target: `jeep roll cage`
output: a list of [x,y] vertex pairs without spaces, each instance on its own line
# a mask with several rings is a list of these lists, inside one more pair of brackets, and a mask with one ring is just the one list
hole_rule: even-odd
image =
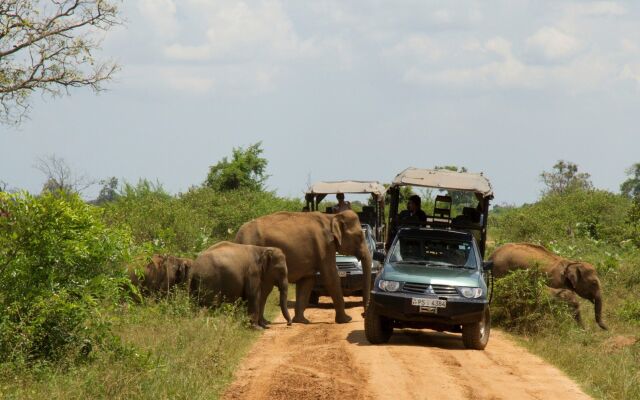
[[[493,199],[493,190],[489,181],[483,174],[445,170],[422,169],[409,167],[397,175],[387,190],[390,202],[387,239],[387,250],[393,241],[395,235],[401,226],[423,226],[437,228],[444,228],[468,231],[475,235],[481,255],[484,259],[486,245],[488,212],[490,200]],[[457,192],[469,192],[474,194],[478,204],[477,208],[464,207],[461,215],[451,218],[452,198],[449,194],[436,196],[432,215],[427,215],[427,220],[419,222],[404,222],[399,220],[399,212],[400,188],[404,186],[420,187]]]
[[[383,185],[376,181],[358,181],[346,180],[344,181],[335,181],[317,182],[310,186],[305,194],[306,208],[309,211],[320,211],[318,208],[321,201],[325,199],[327,195],[340,193],[345,194],[370,194],[373,200],[374,206],[363,206],[363,210],[358,213],[361,223],[368,224],[373,227],[375,238],[377,242],[384,242],[384,202],[386,189]],[[324,210],[324,212],[331,213],[330,209]]]

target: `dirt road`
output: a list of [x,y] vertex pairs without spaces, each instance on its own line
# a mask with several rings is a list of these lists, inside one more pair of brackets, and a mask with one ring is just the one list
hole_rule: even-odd
[[490,341],[484,352],[464,349],[459,335],[413,330],[395,331],[388,345],[372,346],[366,341],[360,307],[356,306],[355,299],[347,298],[348,312],[353,318],[352,323],[339,325],[333,322],[334,312],[330,304],[321,304],[321,308],[309,308],[306,314],[313,324],[287,327],[280,319],[259,339],[238,371],[235,379],[224,395],[225,399],[415,399],[536,399],[543,400],[558,399],[567,400],[590,399],[571,380],[558,370],[514,344],[498,331],[492,331]]

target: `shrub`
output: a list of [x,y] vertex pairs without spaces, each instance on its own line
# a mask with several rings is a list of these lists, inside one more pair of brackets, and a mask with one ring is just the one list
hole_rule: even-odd
[[25,193],[12,194],[0,193],[0,307],[5,310],[0,318],[0,362],[17,359],[57,361],[70,352],[87,355],[91,349],[108,339],[108,323],[100,311],[104,303],[111,304],[118,300],[124,278],[120,266],[129,254],[130,238],[127,232],[117,229],[107,229],[101,220],[100,210],[83,202],[77,195],[45,194],[37,198]]
[[550,326],[559,326],[572,319],[567,306],[554,298],[548,293],[545,274],[537,269],[526,269],[512,272],[505,277],[496,281],[494,287],[492,310],[492,318],[495,323],[510,331],[526,334],[535,334]]
[[260,216],[278,211],[300,210],[302,206],[300,201],[280,198],[269,192],[241,190],[222,192],[206,187],[191,188],[188,192],[175,196],[168,195],[159,185],[154,185],[146,181],[140,181],[137,186],[126,185],[117,200],[105,205],[105,218],[108,224],[114,226],[128,225],[131,229],[135,242],[139,244],[147,243],[151,245],[151,252],[168,252],[193,255],[208,247],[213,242],[233,239],[239,227],[247,221]]
[[636,324],[640,324],[640,300],[632,299],[627,299],[620,307],[617,312],[619,317],[623,320],[629,322]]
[[631,206],[631,201],[626,197],[601,190],[574,190],[567,193],[546,195],[535,204],[504,210],[490,220],[500,239],[512,241],[522,241],[547,243],[564,238],[593,240],[617,244],[632,237],[629,226],[625,222],[625,218]]

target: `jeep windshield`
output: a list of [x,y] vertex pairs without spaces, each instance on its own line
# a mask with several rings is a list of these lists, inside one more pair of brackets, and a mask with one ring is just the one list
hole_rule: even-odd
[[472,242],[467,240],[453,239],[445,239],[426,237],[422,237],[400,236],[390,252],[389,263],[398,263],[442,267],[476,269],[477,265],[475,253]]

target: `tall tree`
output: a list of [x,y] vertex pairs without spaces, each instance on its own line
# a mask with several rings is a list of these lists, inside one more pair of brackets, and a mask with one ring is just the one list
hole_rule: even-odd
[[80,193],[95,183],[84,175],[78,175],[74,173],[64,159],[53,155],[46,156],[48,157],[38,159],[34,167],[45,175],[46,182],[43,186],[42,192],[55,192],[62,191],[66,193]]
[[627,169],[626,173],[630,177],[622,183],[620,189],[623,195],[630,197],[640,197],[640,163],[636,163],[628,169]]
[[545,194],[562,194],[577,189],[588,190],[594,188],[590,180],[590,174],[583,172],[578,172],[578,166],[574,163],[562,160],[559,160],[553,167],[552,171],[543,171],[540,176],[547,189],[542,192]]
[[226,157],[211,167],[204,185],[219,191],[227,191],[240,189],[244,189],[260,191],[264,190],[264,183],[269,176],[265,174],[268,161],[261,156],[264,150],[260,147],[263,143],[259,142],[249,146],[245,149],[241,147],[233,148],[231,161]]
[[67,93],[71,87],[89,87],[96,91],[102,90],[101,84],[112,77],[117,68],[117,64],[110,61],[97,61],[93,55],[99,47],[103,32],[120,23],[118,16],[118,10],[112,0],[0,0],[0,123],[19,123],[29,110],[29,99],[32,93],[39,91],[52,96],[57,96]]

